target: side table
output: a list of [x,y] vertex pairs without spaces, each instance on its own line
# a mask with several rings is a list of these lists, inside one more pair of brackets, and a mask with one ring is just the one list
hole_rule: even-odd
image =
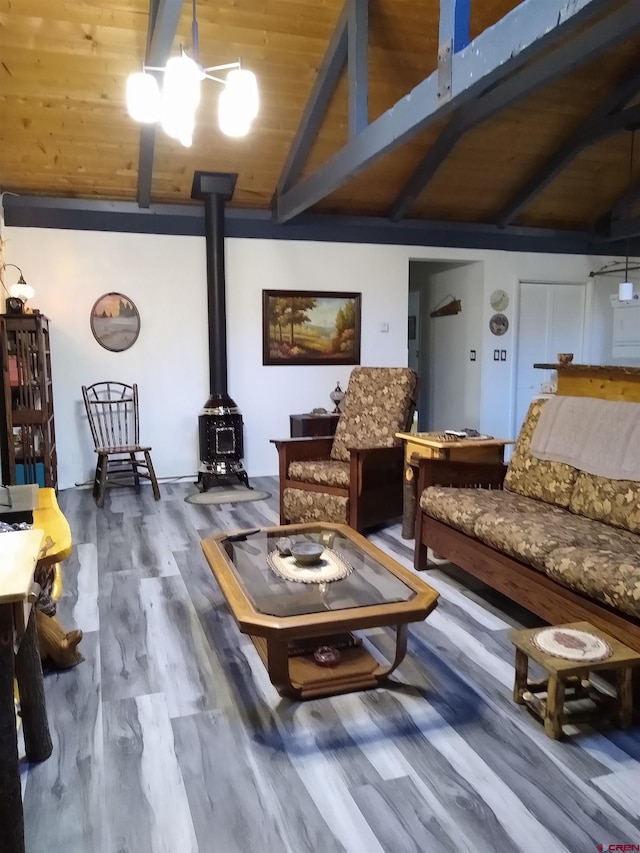
[[33,602],[37,596],[38,587],[33,584],[34,572],[44,534],[40,529],[0,533],[0,564],[3,570],[0,576],[0,825],[2,829],[0,837],[0,848],[8,853],[25,853],[23,814],[14,701],[14,676],[18,684],[26,754],[29,761],[38,762],[47,759],[52,751],[46,711],[42,671],[38,647]]
[[426,458],[473,462],[502,463],[504,459],[504,447],[515,442],[501,439],[470,439],[450,440],[444,439],[442,432],[426,432],[410,433],[398,432],[395,436],[403,440],[405,448],[405,455],[402,533],[402,538],[413,539],[415,534],[416,488],[415,468],[419,458]]
[[[541,628],[511,631],[509,636],[516,648],[515,679],[513,698],[516,703],[526,705],[531,712],[544,723],[545,732],[550,738],[559,739],[563,737],[562,724],[598,721],[613,718],[622,729],[631,725],[633,709],[632,682],[632,669],[640,664],[640,654],[587,622],[577,622],[554,626],[560,629],[574,629],[592,634],[609,644],[612,650],[611,656],[604,660],[594,661],[580,661],[561,658],[541,651],[534,643],[532,638]],[[589,673],[607,670],[614,671],[616,675],[617,696],[613,697],[597,688],[589,679]],[[542,667],[548,677],[537,681],[529,681],[528,670],[530,658]],[[579,708],[570,707],[576,701],[580,702]],[[540,698],[539,693],[546,693],[546,698]]]
[[315,414],[296,414],[290,415],[290,438],[310,437],[333,436],[335,432],[340,415],[337,413]]

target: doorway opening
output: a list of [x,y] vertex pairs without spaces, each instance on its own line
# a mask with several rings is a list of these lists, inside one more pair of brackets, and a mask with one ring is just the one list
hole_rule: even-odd
[[[480,408],[482,331],[480,322],[484,284],[484,263],[476,261],[429,260],[410,260],[409,265],[408,324],[408,365],[415,370],[420,378],[419,393],[417,405],[419,432],[438,431],[450,428],[479,428]],[[430,317],[433,311],[449,302],[452,298],[461,301],[460,313]]]

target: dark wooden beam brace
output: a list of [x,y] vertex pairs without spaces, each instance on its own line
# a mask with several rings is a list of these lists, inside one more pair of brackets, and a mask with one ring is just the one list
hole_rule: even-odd
[[[285,225],[275,224],[270,211],[225,207],[224,234],[229,238],[301,240],[364,244],[438,247],[446,253],[446,248],[464,248],[482,251],[493,249],[507,251],[607,255],[620,251],[620,247],[607,243],[593,243],[588,232],[535,228],[511,227],[500,229],[493,225],[471,223],[426,221],[406,219],[398,223],[392,223],[385,217],[334,216],[308,213]],[[148,209],[142,209],[134,202],[125,202],[6,194],[4,198],[5,226],[10,227],[24,227],[103,232],[204,236],[205,229],[202,205],[184,204],[153,205]],[[630,255],[640,256],[640,239],[630,242]]]
[[297,180],[315,139],[348,57],[348,29],[351,5],[351,0],[347,0],[339,18],[300,121],[296,135],[290,148],[277,185],[277,195],[285,192],[293,182]]
[[[183,0],[151,0],[145,66],[164,66],[168,59],[175,35],[183,3]],[[139,206],[147,209],[150,205],[155,139],[155,125],[146,125],[141,128],[139,154],[138,179],[136,200]]]
[[[509,225],[521,211],[537,197],[542,191],[585,147],[634,121],[634,108],[622,111],[622,107],[640,91],[640,69],[628,77],[598,105],[591,115],[586,118],[581,125],[500,211],[495,222],[500,228]],[[636,10],[636,15],[640,23],[640,16]]]
[[[475,100],[468,103],[458,111],[416,168],[395,200],[389,212],[392,221],[398,221],[406,216],[411,206],[429,182],[460,139],[468,130],[505,108],[615,45],[640,28],[640,17],[637,4],[634,0],[611,15],[575,37],[569,45],[560,47],[520,71]],[[592,117],[595,123],[612,111],[626,103],[640,87],[640,71],[623,83],[614,94],[604,102]]]
[[624,192],[622,196],[617,200],[610,210],[600,216],[594,223],[592,227],[592,231],[594,240],[605,239],[609,239],[612,227],[615,223],[625,216],[640,199],[640,181],[638,181]]
[[636,238],[640,236],[640,218],[636,217],[627,217],[618,219],[614,221],[610,221],[608,229],[605,232],[593,234],[593,241],[596,243],[604,243],[615,242],[628,239]]
[[368,0],[350,0],[349,5],[348,36],[348,87],[349,109],[349,137],[353,138],[367,126],[369,121],[368,114]]
[[[594,15],[609,11],[617,4],[616,0],[546,0],[542,5],[536,0],[525,0],[456,55],[453,63],[452,98],[441,105],[438,101],[438,74],[437,70],[349,142],[326,163],[312,174],[277,198],[277,221],[286,222],[333,192],[382,157],[403,144],[430,125],[481,94],[570,35],[579,27],[584,27]],[[565,48],[571,55],[572,49],[570,40]]]

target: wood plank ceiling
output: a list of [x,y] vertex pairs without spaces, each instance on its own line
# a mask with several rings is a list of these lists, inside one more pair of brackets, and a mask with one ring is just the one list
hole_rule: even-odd
[[[66,198],[136,201],[140,127],[127,116],[124,97],[126,76],[143,64],[149,22],[148,0],[103,3],[98,0],[0,0],[0,190],[13,193]],[[207,66],[241,58],[244,66],[257,72],[262,105],[250,135],[240,140],[225,137],[218,128],[215,113],[219,84],[205,81],[192,147],[187,149],[157,130],[151,189],[151,203],[190,204],[191,182],[196,169],[239,173],[232,206],[269,211],[283,167],[345,0],[198,0],[200,61]],[[406,212],[410,219],[493,224],[517,192],[581,126],[611,92],[638,69],[640,38],[637,30],[615,46],[466,131]],[[436,0],[369,0],[369,121],[375,120],[438,68],[439,4]],[[630,133],[623,128],[583,148],[513,220],[513,225],[585,231],[616,204],[628,187]],[[451,119],[442,118],[311,207],[313,213],[387,217],[405,183]],[[302,177],[311,174],[348,141],[348,87],[343,73],[306,162]],[[475,38],[516,8],[516,0],[477,0],[471,3],[470,38]],[[191,3],[182,9],[173,51],[190,47]],[[626,5],[616,1],[601,4],[603,17]]]

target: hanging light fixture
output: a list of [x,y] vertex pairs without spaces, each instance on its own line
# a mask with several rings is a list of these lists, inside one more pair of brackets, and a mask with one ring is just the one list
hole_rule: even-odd
[[[240,61],[215,66],[203,67],[198,63],[198,28],[196,16],[196,0],[192,0],[192,59],[181,49],[180,56],[171,58],[164,67],[144,66],[142,71],[128,76],[126,88],[126,99],[129,115],[135,120],[142,123],[154,123],[159,121],[167,134],[187,147],[191,146],[195,122],[195,114],[200,101],[200,82],[205,79],[213,80],[223,85],[218,104],[218,117],[220,129],[227,135],[237,137],[247,135],[259,108],[259,96],[256,76],[250,71],[242,68]],[[149,72],[160,72],[164,75],[161,87],[155,75]],[[229,71],[225,80],[211,72]]]
[[[634,299],[633,290],[633,284],[629,279],[629,250],[630,238],[627,232],[626,243],[625,276],[625,281],[619,283],[618,296],[618,301],[628,301]],[[629,127],[631,131],[630,156],[629,161],[629,186],[628,191],[631,191],[633,176],[633,167],[634,145],[636,126]],[[631,200],[629,200],[628,211],[628,216],[630,216],[631,210]]]

